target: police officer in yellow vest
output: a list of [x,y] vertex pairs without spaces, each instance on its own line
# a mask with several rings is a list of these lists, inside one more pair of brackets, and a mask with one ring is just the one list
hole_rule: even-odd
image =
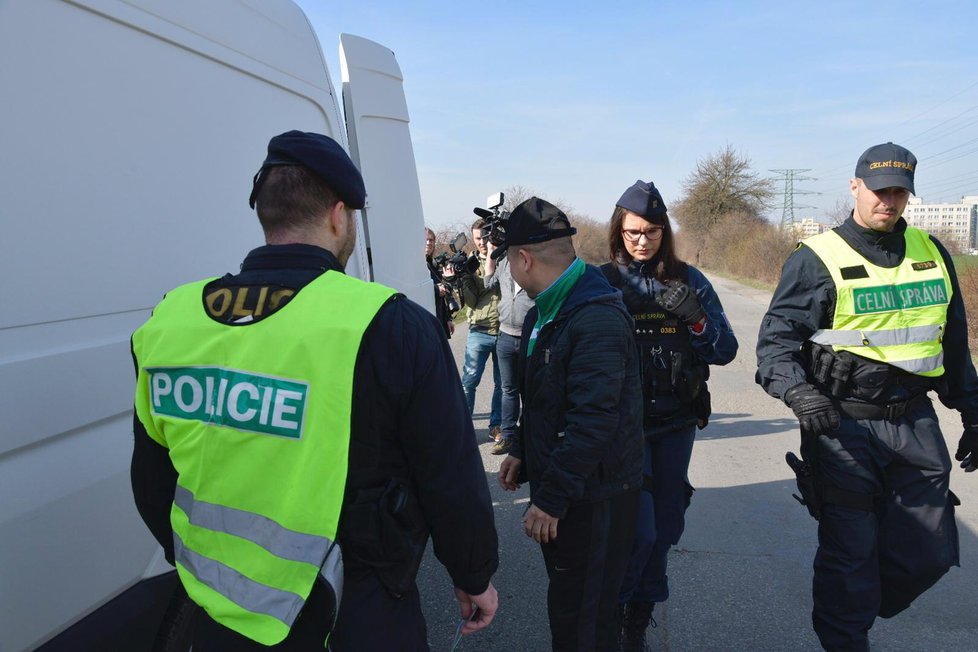
[[132,477],[136,507],[172,562],[188,597],[202,609],[194,635],[194,650],[288,649],[307,650],[427,650],[426,629],[414,580],[429,533],[454,583],[462,617],[472,616],[465,633],[483,628],[492,621],[498,600],[490,579],[498,563],[491,501],[454,361],[435,318],[389,288],[348,277],[342,271],[355,246],[356,225],[353,210],[364,207],[365,191],[361,175],[340,145],[324,135],[291,131],[272,138],[251,195],[268,244],[249,253],[237,274],[191,283],[169,292],[131,341],[137,370]]
[[819,519],[819,545],[815,560],[813,626],[825,650],[868,650],[868,632],[877,616],[888,618],[900,612],[958,562],[958,544],[954,513],[955,496],[949,491],[951,460],[928,393],[932,389],[944,404],[961,412],[964,431],[955,456],[969,472],[978,462],[978,382],[969,351],[964,306],[951,258],[938,240],[907,224],[901,216],[914,189],[915,156],[903,147],[888,143],[869,148],[859,159],[850,186],[856,209],[842,226],[805,240],[788,258],[759,333],[757,382],[771,395],[784,401],[799,417],[804,462],[793,460],[802,484],[811,476],[816,487],[804,497],[813,515]]

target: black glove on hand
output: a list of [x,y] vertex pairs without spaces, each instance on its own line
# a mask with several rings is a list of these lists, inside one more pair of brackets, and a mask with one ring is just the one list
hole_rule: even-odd
[[838,429],[840,422],[839,413],[828,397],[825,396],[810,384],[803,383],[790,388],[785,395],[785,401],[798,418],[803,434],[824,435],[830,436],[831,433]]
[[958,447],[954,458],[961,463],[961,467],[967,472],[972,472],[978,469],[978,425],[969,425],[965,429],[959,441]]
[[695,325],[705,318],[705,313],[695,293],[683,282],[676,280],[672,280],[667,283],[666,289],[656,293],[656,301],[666,310],[678,316],[688,325]]

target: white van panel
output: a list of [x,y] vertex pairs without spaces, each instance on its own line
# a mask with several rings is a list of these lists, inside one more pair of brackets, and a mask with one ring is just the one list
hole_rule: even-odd
[[[255,215],[246,202],[270,136],[292,129],[324,133],[347,145],[344,125],[316,36],[302,12],[290,0],[131,0],[0,0],[0,88],[4,89],[4,119],[0,124],[0,194],[5,199],[0,225],[0,593],[0,650],[34,648],[148,575],[161,571],[160,550],[135,512],[129,484],[133,374],[128,338],[168,289],[191,280],[235,270],[246,252],[264,241]],[[365,277],[368,265],[354,257],[350,272]],[[420,209],[415,238],[420,243]]]
[[342,33],[340,37],[340,55],[344,106],[352,156],[363,174],[367,191],[367,205],[364,211],[368,227],[365,240],[370,250],[368,259],[372,265],[372,280],[395,288],[434,313],[433,286],[423,258],[424,224],[420,191],[409,127],[409,119],[403,89],[403,76],[392,51],[378,44],[360,37]]

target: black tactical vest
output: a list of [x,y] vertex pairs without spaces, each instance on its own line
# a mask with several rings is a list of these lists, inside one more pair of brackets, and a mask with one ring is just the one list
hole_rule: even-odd
[[[697,361],[691,343],[688,329],[677,316],[664,310],[654,298],[652,277],[643,273],[640,265],[633,263],[625,273],[614,263],[606,263],[600,268],[612,286],[622,290],[624,303],[635,321],[635,335],[639,350],[645,407],[645,427],[654,427],[695,421],[693,404],[700,392],[705,390],[709,371],[707,366]],[[684,265],[679,280],[688,284],[688,267]]]

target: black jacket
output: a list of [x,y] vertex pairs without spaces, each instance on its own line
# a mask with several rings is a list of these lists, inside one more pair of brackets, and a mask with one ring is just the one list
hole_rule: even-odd
[[[801,383],[813,381],[808,368],[806,340],[819,328],[831,328],[836,299],[835,285],[828,270],[818,256],[807,246],[799,246],[787,259],[768,311],[762,321],[757,344],[758,369],[755,380],[772,396],[783,399],[787,390]],[[947,407],[959,410],[967,423],[975,423],[978,418],[978,382],[968,346],[967,325],[963,300],[951,257],[940,242],[931,237],[941,255],[951,281],[952,296],[947,313],[947,323],[943,338],[945,375],[934,386],[940,399]],[[908,225],[901,217],[892,232],[884,233],[861,227],[851,216],[834,230],[854,249],[873,264],[893,268],[901,263],[906,253],[905,231]],[[918,388],[907,388],[916,381],[911,375],[888,365],[875,365],[887,367],[885,379],[876,379],[871,364],[864,364],[864,374],[869,382],[885,385],[886,394],[877,396],[878,403],[904,400]]]
[[530,484],[532,503],[550,515],[563,519],[570,504],[600,500],[641,487],[643,457],[642,398],[637,352],[632,322],[617,290],[612,288],[598,268],[588,266],[554,319],[540,330],[531,358],[526,355],[530,335],[537,319],[537,307],[532,308],[524,321],[520,360],[520,388],[523,410],[512,454],[523,460],[522,470]]
[[[413,486],[438,559],[445,565],[455,585],[471,594],[483,593],[498,565],[496,532],[489,490],[454,360],[441,327],[431,314],[398,294],[382,308],[364,334],[355,365],[348,478],[338,537],[344,548],[347,582],[373,570],[357,563],[356,534],[347,523],[351,505],[362,495],[375,494],[394,478],[404,479]],[[169,515],[177,477],[166,449],[150,439],[138,417],[134,417],[135,443],[131,471],[135,501],[140,514],[173,563],[173,546]],[[216,282],[228,287],[271,285],[299,290],[324,271],[343,269],[329,251],[309,245],[262,246],[249,253],[239,275],[228,275]]]

